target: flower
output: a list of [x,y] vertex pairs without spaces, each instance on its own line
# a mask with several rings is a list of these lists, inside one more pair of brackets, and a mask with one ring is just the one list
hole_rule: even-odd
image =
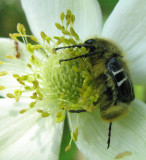
[[[107,38],[111,39],[119,45],[125,52],[125,59],[127,60],[132,78],[135,84],[146,85],[145,76],[146,78],[145,63],[146,56],[145,52],[146,48],[145,44],[146,38],[145,34],[146,30],[145,24],[146,20],[145,15],[146,5],[146,1],[142,0],[140,4],[138,0],[120,0],[102,29],[101,12],[97,1],[93,0],[67,1],[68,0],[58,1],[51,0],[41,1],[30,1],[22,0],[22,5],[24,9],[33,34],[39,39],[40,37],[40,32],[43,31],[48,35],[53,36],[61,34],[54,27],[54,23],[59,21],[58,16],[60,13],[69,9],[75,14],[76,20],[74,28],[83,42],[90,37],[95,36]],[[46,118],[40,118],[40,114],[34,114],[34,108],[24,114],[18,114],[19,110],[24,111],[24,108],[29,104],[28,99],[23,99],[18,102],[5,98],[0,101],[1,114],[0,119],[1,127],[0,138],[1,142],[0,159],[4,160],[8,159],[29,159],[33,160],[45,159],[43,160],[51,159],[56,160],[58,157],[62,134],[63,127],[63,123],[56,123],[54,114]],[[146,127],[145,129],[146,118],[145,114],[146,106],[144,103],[136,99],[131,105],[131,111],[113,124],[111,147],[107,150],[105,146],[107,135],[108,124],[102,121],[98,111],[90,114],[88,113],[83,113],[79,115],[79,133],[77,143],[76,143],[78,147],[88,160],[102,159],[106,160],[119,158],[140,160],[145,158],[145,152],[144,148],[146,147],[145,137]],[[14,73],[20,74],[27,71],[27,64],[29,63],[30,55],[23,44],[19,44],[20,58],[15,59],[11,59],[16,51],[17,44],[7,39],[0,39],[0,50],[1,54],[0,61],[1,66],[0,71],[2,76],[0,86],[6,86],[7,88],[1,91],[1,96],[11,92],[15,89],[16,81],[12,76]],[[72,127],[76,128],[76,119],[75,115],[71,115]],[[49,103],[52,107],[56,107],[55,103],[50,101]],[[14,93],[18,96],[18,91]],[[14,95],[9,95],[10,97]]]

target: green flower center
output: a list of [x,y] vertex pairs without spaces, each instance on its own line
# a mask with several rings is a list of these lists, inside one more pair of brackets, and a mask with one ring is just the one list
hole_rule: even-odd
[[91,94],[91,89],[93,89],[92,85],[93,79],[89,64],[90,64],[88,60],[84,61],[86,60],[80,59],[71,61],[63,62],[59,65],[59,60],[63,59],[70,58],[72,54],[75,54],[81,50],[77,49],[76,50],[68,49],[66,50],[64,50],[59,53],[50,56],[44,64],[42,71],[42,75],[43,79],[42,82],[42,86],[44,86],[44,92],[49,94],[55,96],[58,101],[59,101],[59,105],[60,109],[64,109],[68,111],[71,110],[77,110],[84,109],[88,111],[90,111],[95,108],[94,107],[93,102],[97,100],[97,95],[93,95],[93,90]]
[[[58,55],[54,55],[47,59],[49,60],[44,64],[43,72],[44,82],[43,80],[43,85],[47,87],[45,88],[50,90],[48,91],[50,92],[58,99],[63,99],[67,102],[65,103],[76,103],[78,99],[80,96],[79,90],[82,86],[83,82],[83,78],[84,79],[80,71],[74,71],[75,66],[76,67],[79,67],[79,63],[77,61],[75,62],[67,62],[60,64],[59,65],[59,60],[65,57],[66,53],[64,55],[64,52],[61,56],[61,53],[58,57]],[[46,91],[47,93],[47,90]]]

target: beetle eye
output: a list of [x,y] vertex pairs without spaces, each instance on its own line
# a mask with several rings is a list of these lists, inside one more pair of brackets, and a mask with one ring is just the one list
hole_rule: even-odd
[[89,39],[85,41],[84,44],[93,44],[95,41],[95,39]]

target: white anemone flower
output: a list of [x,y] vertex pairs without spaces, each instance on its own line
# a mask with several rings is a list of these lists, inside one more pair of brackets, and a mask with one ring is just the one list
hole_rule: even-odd
[[[75,16],[75,21],[74,28],[83,43],[87,39],[94,36],[107,38],[112,40],[124,50],[125,54],[125,58],[128,64],[133,82],[137,85],[146,85],[146,44],[145,46],[146,38],[146,0],[120,0],[102,28],[102,17],[100,8],[98,2],[95,0],[33,0],[22,0],[22,5],[29,23],[31,29],[34,35],[39,39],[41,31],[50,36],[60,36],[60,32],[54,27],[55,23],[60,21],[59,17],[60,13],[70,9]],[[25,160],[58,160],[63,130],[63,122],[57,124],[55,114],[48,115],[40,110],[41,114],[35,111],[33,107],[26,112],[26,109],[30,104],[30,99],[27,98],[27,94],[19,98],[16,103],[13,99],[7,98],[0,99],[0,160],[16,160],[20,159]],[[113,123],[111,142],[110,148],[107,151],[106,146],[108,127],[108,123],[102,121],[100,116],[99,111],[88,113],[84,113],[78,114],[79,120],[78,129],[79,127],[79,133],[76,144],[79,149],[85,156],[89,160],[112,160],[116,159],[131,160],[143,160],[146,156],[145,147],[146,149],[146,104],[136,99],[131,104],[130,112]],[[0,95],[5,96],[7,92],[9,97],[13,97],[12,93],[14,89],[17,96],[21,92],[20,90],[15,90],[22,85],[19,80],[19,85],[15,78],[19,75],[28,74],[28,67],[31,68],[29,65],[30,54],[27,50],[25,44],[19,43],[19,47],[13,40],[1,38],[0,41],[0,77]],[[43,101],[40,97],[40,101],[36,103],[38,107],[43,107],[40,109],[54,108],[58,105],[55,99]],[[72,128],[76,127],[76,116],[74,113],[70,118],[72,124]],[[17,48],[18,47],[19,51],[17,58],[13,58],[16,52]],[[37,81],[33,82],[33,88],[37,87]],[[35,55],[39,56],[39,52],[36,50]],[[37,90],[38,95],[41,96],[41,93]],[[25,112],[24,114],[18,114],[21,109],[21,113]],[[36,98],[34,93],[32,99]],[[42,56],[40,53],[40,60]],[[39,69],[39,65],[36,67]]]

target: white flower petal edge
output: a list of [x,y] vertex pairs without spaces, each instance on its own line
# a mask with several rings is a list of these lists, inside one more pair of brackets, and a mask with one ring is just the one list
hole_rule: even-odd
[[[91,113],[83,113],[79,115],[79,134],[77,142],[77,145],[79,149],[85,156],[88,160],[114,160],[116,156],[123,152],[123,156],[122,160],[141,160],[145,159],[146,155],[145,149],[146,147],[146,140],[145,136],[146,130],[146,104],[140,101],[136,100],[131,104],[131,110],[126,115],[122,117],[118,120],[114,122],[113,122],[112,126],[111,141],[111,145],[109,149],[107,149],[108,129],[109,124],[107,122],[103,122],[100,117],[99,112]],[[72,115],[72,122],[75,128],[75,121],[76,123],[75,117],[76,116]],[[124,155],[125,152],[125,157]]]
[[[0,90],[0,95],[5,96],[7,92],[8,93],[13,92],[13,91],[15,88],[14,87],[20,86],[16,80],[17,79],[13,78],[13,74],[17,74],[17,73],[21,75],[21,72],[23,72],[27,71],[27,64],[30,58],[30,54],[31,55],[26,49],[26,46],[22,43],[18,43],[18,50],[20,54],[20,59],[17,59],[16,56],[17,53],[15,41],[11,39],[7,38],[0,38],[0,61],[4,62],[4,64],[1,64],[0,67],[0,72],[4,71],[8,72],[8,74],[4,76],[0,76],[0,86],[3,86],[7,88],[4,90]],[[6,56],[11,56],[15,58],[13,59],[7,58]]]
[[[26,65],[29,61],[31,55],[30,52],[27,51],[26,46],[26,45],[20,42],[18,42],[18,51],[20,55],[20,58],[16,58],[17,53],[16,46],[16,41],[13,40],[8,38],[0,38],[0,61],[2,61],[6,63],[6,64],[4,64],[0,65],[0,71],[4,70],[13,72],[17,71],[15,72],[22,73],[20,72],[26,70]],[[12,59],[7,57],[10,56],[14,58]],[[10,64],[8,66],[7,62],[8,63]]]
[[39,0],[40,1],[32,0],[31,1],[25,0],[21,0],[22,4],[24,10],[31,29],[33,33],[36,37],[40,37],[40,32],[43,31],[50,36],[59,36],[60,32],[56,29],[55,24],[56,22],[60,22],[60,16],[61,12],[65,12],[66,14],[67,9],[70,9],[75,16],[76,20],[75,21],[75,27],[74,27],[76,31],[79,35],[82,41],[86,39],[90,36],[94,36],[100,33],[102,25],[102,17],[100,7],[97,1],[98,0],[68,0]]
[[[7,88],[4,90],[0,90],[0,95],[5,96],[6,92],[7,93],[13,92],[13,90],[20,86],[18,82],[17,82],[15,78],[13,78],[13,74],[17,74],[21,75],[27,73],[28,73],[27,62],[28,64],[31,55],[30,52],[27,51],[26,46],[26,45],[20,42],[18,42],[18,51],[16,49],[16,45],[14,40],[7,38],[0,38],[0,61],[4,62],[4,63],[0,65],[0,72],[4,71],[8,72],[8,74],[4,76],[0,76],[0,86],[4,86]],[[20,55],[20,58],[16,58],[17,51]],[[15,59],[8,58],[6,57],[11,56]],[[38,51],[37,54],[39,54]]]
[[125,59],[129,62],[129,66],[131,74],[135,84],[144,85],[146,85],[146,56],[146,44],[145,46],[146,40],[146,15],[145,17],[146,9],[146,0],[140,0],[142,1],[136,0],[120,0],[119,2],[105,24],[103,29],[102,36],[105,37],[112,39],[124,49],[126,55]]
[[18,114],[18,110],[21,109],[20,110],[24,108],[28,105],[26,101],[24,101],[20,103],[14,103],[13,101],[6,98],[7,99],[0,99],[0,111],[1,109],[0,118],[0,159],[3,160],[21,160],[19,159],[26,160],[41,160],[39,159],[47,160],[51,159],[54,160],[58,160],[63,129],[63,123],[55,123],[55,117],[51,116],[47,118],[42,118],[39,113],[33,113],[33,110],[29,111],[22,115]]

